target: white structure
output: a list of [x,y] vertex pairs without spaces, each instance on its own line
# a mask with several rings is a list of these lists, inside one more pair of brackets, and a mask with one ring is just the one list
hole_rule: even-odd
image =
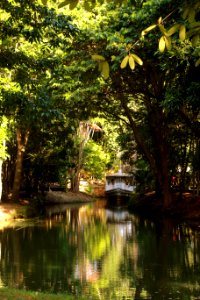
[[122,173],[121,168],[118,173],[112,174],[110,174],[106,176],[106,180],[105,191],[107,196],[118,197],[129,197],[131,193],[133,193],[134,192],[136,187],[134,183],[134,178],[132,175],[124,173]]

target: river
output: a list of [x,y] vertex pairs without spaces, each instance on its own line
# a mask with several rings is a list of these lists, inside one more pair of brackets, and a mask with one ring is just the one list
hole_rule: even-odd
[[87,299],[117,300],[142,299],[160,300],[165,299],[178,299],[191,300],[200,299],[200,230],[194,230],[188,226],[167,220],[159,220],[155,222],[129,212],[125,209],[114,209],[104,208],[105,201],[98,201],[94,204],[80,205],[51,206],[47,208],[45,217],[27,221],[18,222],[14,225],[0,229],[0,285],[5,286],[36,291],[70,293],[77,296],[85,295]]

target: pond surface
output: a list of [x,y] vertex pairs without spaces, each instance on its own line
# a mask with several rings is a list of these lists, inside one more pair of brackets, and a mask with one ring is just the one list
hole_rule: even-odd
[[87,299],[117,300],[146,299],[160,300],[165,299],[200,299],[200,231],[196,231],[182,224],[174,224],[168,220],[155,223],[130,213],[126,210],[114,210],[104,208],[101,201],[94,204],[79,206],[54,206],[47,209],[45,218],[36,220],[28,223],[23,222],[13,227],[6,227],[0,231],[0,285],[37,291],[46,291],[55,293],[66,292],[76,295],[76,300],[81,295],[85,295]]

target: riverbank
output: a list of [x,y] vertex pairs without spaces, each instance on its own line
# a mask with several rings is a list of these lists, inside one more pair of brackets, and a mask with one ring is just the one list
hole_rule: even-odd
[[[171,206],[166,209],[163,208],[162,204],[156,197],[155,192],[150,192],[143,195],[134,194],[129,204],[128,208],[133,211],[140,213],[148,217],[153,218],[168,217],[188,222],[191,224],[199,225],[200,219],[200,197],[193,197],[192,193],[187,192],[183,193],[181,197],[179,193],[173,193],[173,200]],[[43,207],[46,205],[68,204],[89,203],[95,201],[95,197],[88,194],[84,192],[80,192],[76,193],[70,192],[51,191],[47,192],[45,197],[41,199],[36,197],[30,200],[21,200],[18,204],[14,203],[0,203],[0,228],[6,225],[6,222],[10,222],[12,220],[24,219],[38,216],[37,206]]]
[[8,223],[13,220],[23,219],[35,217],[39,214],[39,210],[37,213],[37,210],[46,205],[62,204],[71,203],[88,203],[94,201],[95,198],[92,196],[83,192],[79,192],[75,193],[71,192],[60,192],[58,191],[56,192],[51,191],[46,193],[46,195],[41,197],[41,195],[36,195],[34,199],[22,199],[17,203],[0,203],[0,229]]
[[167,208],[163,208],[162,202],[157,199],[155,192],[150,192],[143,195],[135,195],[130,202],[129,209],[133,211],[136,211],[148,217],[158,218],[163,217],[172,218],[181,221],[183,221],[199,226],[200,218],[200,197],[195,196],[190,192],[185,192],[181,194],[178,192],[174,192],[172,195],[172,201],[171,205]]
[[85,203],[94,201],[94,196],[92,196],[86,193],[82,192],[73,192],[67,191],[69,192],[57,191],[50,191],[46,193],[45,198],[45,202],[48,204],[55,204],[74,203]]

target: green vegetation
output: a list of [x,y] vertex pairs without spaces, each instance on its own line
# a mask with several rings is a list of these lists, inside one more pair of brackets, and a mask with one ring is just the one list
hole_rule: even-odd
[[199,20],[200,1],[145,0],[131,1],[57,1],[3,0],[0,4],[1,23],[0,36],[1,43],[0,62],[0,91],[1,125],[6,118],[6,153],[2,156],[3,190],[3,201],[18,201],[22,190],[28,196],[48,189],[50,183],[56,182],[75,192],[79,190],[81,176],[88,180],[103,180],[105,174],[121,154],[122,162],[132,167],[131,172],[137,169],[138,191],[155,190],[164,207],[171,206],[172,200],[171,176],[177,177],[179,192],[192,188],[198,195],[200,183],[198,163],[199,159],[199,90],[199,35],[200,31]]
[[[34,292],[16,289],[2,288],[0,290],[0,297],[1,299],[10,300],[51,300],[70,300],[77,299],[75,298],[77,297],[64,294],[53,294],[37,292]],[[84,300],[86,298],[81,298],[79,297],[80,300]]]

